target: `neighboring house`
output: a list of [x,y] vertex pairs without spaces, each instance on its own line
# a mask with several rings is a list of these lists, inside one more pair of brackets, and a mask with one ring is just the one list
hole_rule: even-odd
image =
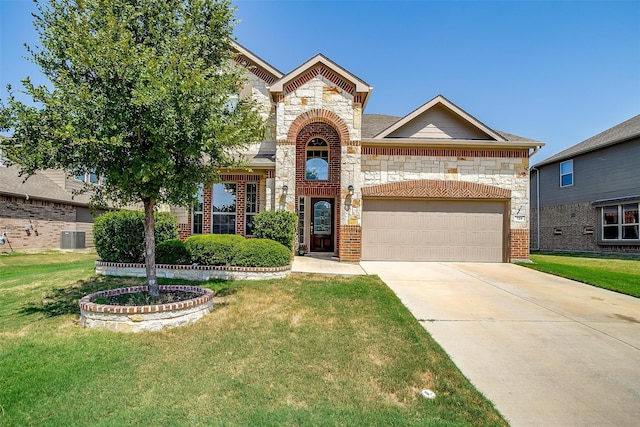
[[9,243],[0,246],[0,252],[44,249],[57,248],[77,248],[93,246],[92,230],[93,220],[89,205],[88,195],[72,195],[73,188],[80,188],[82,184],[71,178],[65,178],[64,172],[51,170],[36,173],[27,180],[19,176],[18,166],[5,166],[0,163],[0,234],[5,233]]
[[639,218],[640,188],[640,114],[594,136],[535,165],[531,172],[531,190],[532,206],[531,213],[532,233],[530,238],[534,249],[553,250],[640,253]]
[[200,233],[234,233],[251,236],[253,215],[264,210],[287,210],[299,214],[298,241],[312,253],[334,254],[342,261],[376,260],[471,261],[506,262],[529,257],[529,157],[544,144],[490,128],[440,94],[404,117],[363,114],[372,90],[370,85],[321,54],[315,56],[288,73],[282,73],[242,46],[236,45],[238,62],[249,67],[248,84],[239,95],[257,100],[271,130],[265,140],[253,145],[246,154],[249,169],[221,170],[222,183],[202,188],[197,206],[191,212],[183,211],[179,216],[182,237]]

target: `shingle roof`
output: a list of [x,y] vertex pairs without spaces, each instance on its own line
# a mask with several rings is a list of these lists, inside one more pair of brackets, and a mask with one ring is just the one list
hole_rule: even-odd
[[52,181],[41,173],[36,173],[30,177],[24,182],[24,177],[19,176],[19,170],[17,166],[12,166],[4,167],[0,166],[0,194],[4,195],[30,198],[86,206],[89,201],[89,197],[85,194],[73,196],[70,192],[66,191]]
[[401,119],[401,117],[395,116],[386,115],[378,114],[363,114],[362,117],[361,128],[362,138],[371,138]]
[[535,165],[537,167],[571,158],[581,154],[599,149],[608,146],[624,142],[632,138],[640,136],[640,115],[638,115],[602,132],[579,143],[546,159]]

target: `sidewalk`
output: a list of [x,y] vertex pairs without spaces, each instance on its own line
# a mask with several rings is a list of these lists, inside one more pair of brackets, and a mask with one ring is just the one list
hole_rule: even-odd
[[349,275],[364,275],[366,274],[359,264],[355,263],[347,263],[338,261],[337,257],[333,257],[328,255],[315,255],[296,256],[294,257],[291,272],[315,273],[324,274]]

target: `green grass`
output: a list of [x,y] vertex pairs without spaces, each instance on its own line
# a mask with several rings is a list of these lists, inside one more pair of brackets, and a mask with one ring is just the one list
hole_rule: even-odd
[[[78,323],[77,300],[86,292],[143,282],[139,279],[93,278],[94,254],[0,255],[0,425],[15,426],[41,425],[52,426],[97,425],[102,426],[151,425],[156,426],[205,425],[236,426],[430,426],[507,425],[494,408],[460,373],[453,363],[379,278],[364,276],[354,278],[293,274],[288,279],[267,281],[207,282],[202,285],[215,289],[225,298],[214,311],[191,326],[155,333],[125,334],[81,328]],[[438,393],[435,400],[422,399],[419,392],[426,387]]]
[[529,257],[533,263],[521,263],[520,265],[530,268],[586,283],[591,285],[640,298],[640,258],[634,257],[615,257],[610,255],[598,256],[600,255],[578,253],[574,254],[564,253],[562,254],[533,254]]

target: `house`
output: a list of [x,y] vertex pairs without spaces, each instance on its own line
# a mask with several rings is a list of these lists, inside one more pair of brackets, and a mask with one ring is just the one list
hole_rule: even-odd
[[532,246],[536,249],[551,250],[640,253],[639,219],[640,181],[638,170],[640,163],[640,114],[534,165],[531,173],[532,217],[531,238]]
[[[7,240],[0,248],[0,252],[62,248],[75,249],[93,246],[92,230],[93,220],[87,195],[73,195],[72,190],[81,187],[80,178],[67,178],[63,171],[51,170],[38,172],[25,181],[19,174],[18,166],[7,166],[0,160],[0,235],[4,234]],[[95,178],[87,175],[87,181]]]
[[237,62],[249,67],[248,84],[239,95],[257,100],[270,131],[265,140],[253,145],[246,154],[247,169],[221,171],[222,183],[200,188],[198,205],[191,211],[178,211],[182,237],[200,233],[234,233],[251,236],[253,215],[264,210],[288,210],[298,214],[298,243],[307,245],[309,252],[333,255],[344,261],[374,260],[506,262],[529,258],[529,159],[543,143],[492,129],[443,96],[436,96],[403,117],[363,114],[373,90],[369,84],[320,53],[288,73],[283,73],[239,44],[235,44]]

